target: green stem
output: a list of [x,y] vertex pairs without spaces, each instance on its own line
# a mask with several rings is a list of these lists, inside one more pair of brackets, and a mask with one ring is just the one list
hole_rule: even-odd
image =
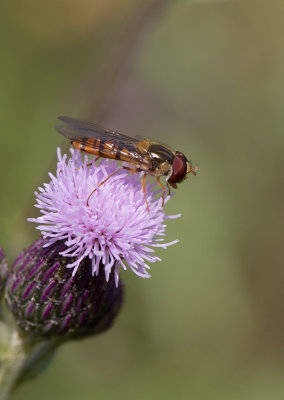
[[5,348],[2,348],[1,360],[0,379],[0,400],[5,400],[9,398],[9,396],[13,389],[21,372],[28,355],[27,351],[19,334],[16,330],[12,332],[10,338],[10,342],[6,344]]
[[0,326],[0,400],[7,400],[15,388],[19,386],[22,382],[39,374],[48,363],[60,342],[59,340],[37,341],[38,342],[24,340],[15,326],[11,330],[11,326],[7,325],[1,321]]

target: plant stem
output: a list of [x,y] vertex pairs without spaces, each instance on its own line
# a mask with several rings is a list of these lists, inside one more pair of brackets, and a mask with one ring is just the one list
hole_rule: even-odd
[[23,382],[39,374],[47,365],[61,341],[56,340],[36,341],[25,341],[15,326],[11,330],[11,326],[7,325],[1,321],[0,326],[0,400],[7,400],[15,388],[17,387]]
[[15,385],[24,364],[27,358],[27,351],[19,334],[16,330],[12,332],[10,337],[10,341],[2,350],[1,358],[0,379],[0,400],[4,400],[8,399]]

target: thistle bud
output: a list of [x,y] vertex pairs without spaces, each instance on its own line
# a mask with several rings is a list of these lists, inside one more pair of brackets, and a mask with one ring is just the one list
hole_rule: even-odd
[[6,282],[8,273],[8,268],[5,256],[3,251],[1,247],[0,250],[0,298],[2,297]]
[[87,258],[83,259],[75,275],[73,270],[65,266],[70,262],[70,258],[63,257],[59,254],[65,249],[65,245],[61,240],[45,248],[46,241],[40,238],[26,250],[19,255],[12,267],[7,280],[5,297],[8,307],[14,315],[16,323],[21,331],[35,340],[59,337],[73,339],[91,335],[101,332],[109,328],[120,310],[123,294],[123,289],[121,283],[116,287],[114,274],[110,274],[108,282],[106,281],[104,268],[101,267],[97,276],[92,276],[91,260]]

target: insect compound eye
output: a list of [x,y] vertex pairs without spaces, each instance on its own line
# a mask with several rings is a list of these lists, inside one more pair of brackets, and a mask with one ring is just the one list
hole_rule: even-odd
[[168,180],[169,183],[178,183],[184,179],[187,175],[188,171],[187,172],[188,161],[184,154],[180,152],[176,152],[175,155],[173,162],[172,168],[172,172]]

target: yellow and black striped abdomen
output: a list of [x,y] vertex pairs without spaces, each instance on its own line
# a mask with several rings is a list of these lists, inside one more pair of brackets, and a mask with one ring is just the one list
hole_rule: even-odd
[[80,138],[80,140],[72,140],[71,143],[75,148],[81,151],[89,153],[99,157],[119,160],[120,161],[124,161],[134,165],[138,168],[141,164],[143,158],[133,149],[127,149],[120,141],[112,140],[104,141],[100,139],[90,138]]

